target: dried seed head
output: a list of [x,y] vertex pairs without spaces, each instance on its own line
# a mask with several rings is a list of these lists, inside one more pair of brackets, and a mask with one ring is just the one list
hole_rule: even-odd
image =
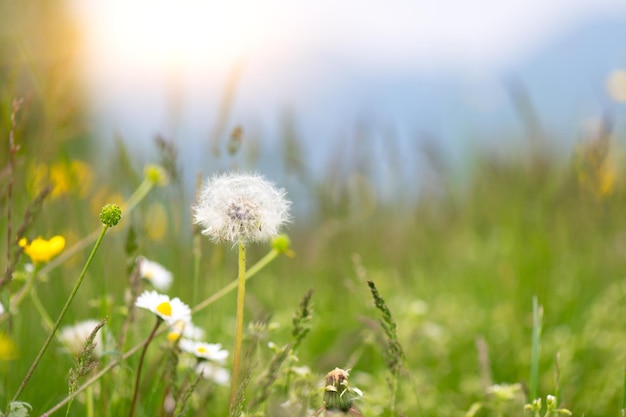
[[194,215],[194,222],[203,228],[202,233],[211,237],[216,241],[246,242],[267,241],[278,234],[283,224],[289,221],[289,208],[291,203],[285,198],[286,193],[283,189],[279,189],[259,175],[249,174],[228,173],[211,178],[201,190],[197,204],[193,207]]

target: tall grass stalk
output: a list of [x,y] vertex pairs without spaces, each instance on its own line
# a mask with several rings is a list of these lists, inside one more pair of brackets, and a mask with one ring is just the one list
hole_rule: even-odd
[[53,327],[44,343],[19,387],[12,399],[12,402],[17,401],[22,393],[55,335],[59,327],[61,322],[73,300],[86,274],[88,268],[93,260],[94,256],[100,245],[109,226],[103,225],[95,244],[85,264],[76,283],[64,305]]
[[538,304],[537,296],[533,296],[532,302],[533,314],[532,340],[531,351],[530,369],[529,392],[530,397],[528,401],[532,401],[538,398],[539,361],[540,351],[540,346],[542,329],[543,307]]
[[391,390],[390,409],[389,416],[395,416],[396,400],[399,374],[405,355],[397,336],[397,326],[395,321],[389,308],[377,289],[374,282],[370,280],[367,282],[372,294],[376,308],[381,312],[382,316],[380,322],[387,339],[387,347],[385,354],[391,374]]

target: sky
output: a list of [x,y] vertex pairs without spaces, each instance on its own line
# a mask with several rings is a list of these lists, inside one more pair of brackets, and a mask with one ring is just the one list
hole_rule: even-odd
[[[607,66],[626,67],[625,43],[611,34],[599,34],[613,40],[602,68],[576,64],[576,41],[564,41],[563,48],[572,50],[562,58],[572,60],[576,68],[550,71],[562,39],[575,39],[579,32],[606,20],[626,23],[626,2],[611,0],[520,0],[360,1],[356,0],[303,2],[275,0],[264,1],[128,0],[69,0],[82,34],[81,74],[89,98],[93,123],[104,142],[119,133],[139,150],[159,133],[177,140],[192,167],[203,165],[201,153],[194,150],[213,133],[227,86],[234,87],[226,129],[238,124],[261,138],[269,148],[273,147],[286,113],[294,115],[299,131],[318,157],[363,120],[374,130],[391,128],[409,138],[419,131],[428,131],[441,138],[444,149],[461,149],[460,138],[480,134],[482,129],[501,129],[494,121],[513,120],[511,113],[490,113],[510,102],[503,80],[521,74],[531,94],[537,94],[548,111],[568,100],[572,108],[567,117],[597,116],[601,105],[588,107],[589,97],[573,95],[571,85],[562,84],[563,95],[551,92],[561,79],[584,80],[580,91],[593,90],[590,96],[599,96]],[[592,44],[584,53],[598,53]],[[555,123],[566,116],[554,113]],[[580,57],[583,63],[597,57]]]

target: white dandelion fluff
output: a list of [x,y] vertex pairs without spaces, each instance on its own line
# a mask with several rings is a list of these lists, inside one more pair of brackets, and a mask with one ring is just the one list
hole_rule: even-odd
[[189,307],[178,298],[171,299],[166,295],[160,294],[155,291],[146,291],[137,298],[136,305],[137,307],[149,310],[169,324],[173,324],[179,321],[188,322],[191,320],[191,312]]
[[161,291],[166,291],[170,286],[173,280],[171,272],[158,263],[147,259],[143,257],[138,257],[139,266],[139,270],[141,277],[151,282],[154,287]]
[[279,234],[280,228],[290,220],[289,210],[291,202],[286,199],[286,193],[284,189],[278,189],[271,183],[258,174],[227,173],[212,178],[204,185],[200,193],[197,204],[193,207],[194,215],[194,221],[203,228],[202,233],[211,237],[216,241],[247,242],[255,242],[266,241]]

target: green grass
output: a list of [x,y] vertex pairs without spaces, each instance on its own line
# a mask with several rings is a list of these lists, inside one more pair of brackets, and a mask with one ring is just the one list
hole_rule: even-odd
[[[257,397],[275,352],[267,347],[269,340],[279,346],[289,343],[292,317],[302,295],[311,287],[314,291],[310,333],[300,342],[296,357],[284,359],[264,404],[249,412],[282,416],[279,405],[290,398],[307,403],[312,410],[321,406],[322,393],[315,388],[333,367],[352,368],[350,384],[364,390],[365,398],[354,403],[364,415],[389,415],[392,395],[387,365],[385,337],[366,280],[375,282],[397,324],[397,339],[407,356],[398,378],[394,415],[460,415],[475,403],[490,404],[486,384],[521,384],[541,397],[557,392],[555,356],[560,355],[561,405],[578,414],[612,415],[620,411],[623,392],[624,341],[623,325],[626,291],[624,279],[625,188],[618,181],[610,195],[598,196],[578,183],[576,167],[555,159],[536,167],[485,158],[466,186],[396,205],[393,200],[380,202],[366,217],[358,217],[345,208],[355,196],[346,195],[337,206],[310,207],[318,215],[310,219],[295,218],[290,233],[296,258],[279,257],[249,282],[246,301],[246,323],[266,323],[256,339],[249,334],[243,346],[251,352],[245,363],[251,373],[246,398]],[[168,293],[186,300],[207,298],[236,277],[236,253],[231,247],[202,240],[199,294],[193,294],[193,237],[185,215],[168,222],[166,236],[157,240],[146,235],[147,205],[160,202],[172,213],[184,213],[191,204],[191,198],[174,183],[165,188],[157,188],[106,237],[63,324],[87,318],[109,317],[106,332],[115,338],[124,317],[124,293],[128,285],[124,244],[131,225],[137,233],[137,252],[163,264],[174,272],[175,283]],[[12,396],[47,334],[29,298],[2,328],[18,344],[19,359],[0,364],[8,374],[1,392],[5,403]],[[76,240],[98,226],[97,216],[91,213],[89,201],[70,194],[46,201],[27,236],[63,234]],[[34,416],[63,399],[72,359],[57,342],[46,355],[20,399],[32,403]],[[138,358],[136,354],[97,382],[96,415],[126,414]],[[45,308],[54,318],[75,282],[86,255],[86,249],[52,272],[36,286]],[[206,329],[208,341],[233,349],[235,301],[233,292],[193,317],[196,324]],[[148,351],[137,415],[155,413],[164,393],[158,383],[165,344],[159,339]],[[228,389],[201,382],[197,389],[211,394],[191,398],[191,412],[208,408],[226,414]],[[533,298],[544,307],[541,349],[536,361],[531,362],[533,341]],[[126,346],[130,347],[147,336],[153,318],[139,310]],[[12,203],[15,223],[31,197],[17,192]],[[477,337],[486,341],[489,370],[482,369],[476,345]],[[100,187],[116,188],[125,178],[110,178],[98,173]],[[25,188],[28,164],[20,163],[15,189]],[[249,264],[259,260],[268,248],[260,245],[250,247]],[[314,184],[318,193],[331,193],[328,178]],[[313,374],[299,377],[289,370],[296,366],[307,366]],[[83,415],[85,404],[75,400],[70,414]],[[111,351],[102,364],[114,360],[117,354]],[[17,292],[21,283],[13,282],[8,291]],[[495,412],[485,405],[479,416]],[[536,377],[530,378],[532,363],[536,363]],[[27,259],[22,259],[16,270],[21,271]],[[491,380],[480,379],[486,370]],[[451,175],[443,179],[452,185]],[[24,159],[38,156],[22,154]]]

